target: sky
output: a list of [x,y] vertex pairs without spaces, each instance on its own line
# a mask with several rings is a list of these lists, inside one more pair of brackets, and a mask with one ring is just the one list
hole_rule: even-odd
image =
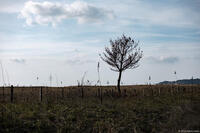
[[[144,55],[140,62],[139,68],[126,70],[122,75],[122,85],[155,83],[166,80],[189,79],[193,76],[195,78],[200,78],[200,72],[199,68],[200,64],[200,0],[45,0],[16,0],[0,0],[0,69],[0,85],[40,85],[62,86],[77,85],[77,81],[81,81],[85,72],[85,81],[89,81],[92,85],[96,84],[98,80],[97,65],[100,61],[100,79],[102,84],[114,85],[117,83],[118,73],[111,71],[109,66],[100,59],[99,54],[103,53],[105,47],[110,45],[109,41],[116,39],[124,34],[139,42],[139,46],[143,52]],[[151,75],[151,81],[148,80]],[[173,71],[176,71],[176,76]]]

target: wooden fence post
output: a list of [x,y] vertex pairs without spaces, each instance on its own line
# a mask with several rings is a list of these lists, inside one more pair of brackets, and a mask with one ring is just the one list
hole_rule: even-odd
[[97,97],[101,98],[100,97],[100,88],[98,88],[97,95]]
[[4,94],[5,96],[4,91],[4,85],[3,87],[3,103],[5,100]]
[[112,88],[111,93],[112,97],[114,97],[114,93]]
[[151,85],[150,83],[150,88],[152,95],[153,97],[154,95],[154,91],[152,86]]
[[40,100],[42,103],[43,97],[43,88],[41,86],[40,91]]
[[81,94],[82,100],[84,98],[84,94],[83,85],[81,88]]
[[102,87],[100,90],[101,94],[100,95],[101,105],[102,103],[103,98],[102,91]]
[[62,87],[62,99],[64,99],[64,87]]
[[145,95],[145,89],[143,87],[143,98]]
[[159,86],[159,97],[161,94],[161,88]]
[[173,95],[173,87],[172,85],[171,91],[171,95]]
[[11,86],[11,91],[10,94],[11,92],[10,98],[12,104],[13,102],[13,88],[14,88],[12,84]]

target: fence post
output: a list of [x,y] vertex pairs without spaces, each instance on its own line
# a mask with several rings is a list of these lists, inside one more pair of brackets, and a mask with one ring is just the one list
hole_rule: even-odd
[[5,96],[4,91],[4,85],[3,88],[3,102],[5,101],[4,94]]
[[143,88],[143,98],[145,95],[145,88]]
[[64,87],[62,87],[62,97],[64,100]]
[[101,105],[102,103],[103,98],[102,91],[102,87],[100,90],[101,94],[100,95]]
[[173,95],[173,87],[172,85],[171,91],[171,95]]
[[114,97],[113,89],[112,88],[111,93],[112,97]]
[[101,95],[100,88],[98,88],[98,93],[97,97],[99,97],[99,99]]
[[42,103],[43,93],[43,88],[41,86],[40,91],[40,100]]
[[154,91],[152,86],[151,85],[150,83],[150,88],[152,95],[153,97],[154,95]]
[[10,98],[12,104],[13,102],[13,90],[14,88],[12,84],[11,86],[11,95]]
[[83,85],[81,88],[81,96],[83,100],[84,96]]
[[177,83],[177,92],[179,95],[179,85]]
[[159,97],[161,94],[161,88],[159,86]]

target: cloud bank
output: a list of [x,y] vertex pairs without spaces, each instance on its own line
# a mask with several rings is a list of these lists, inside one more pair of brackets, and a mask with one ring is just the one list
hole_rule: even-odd
[[66,60],[66,64],[71,65],[81,65],[89,63],[95,63],[95,60],[87,59],[87,60],[73,59],[75,60],[70,59],[68,60]]
[[20,17],[26,19],[26,24],[29,25],[37,24],[44,25],[51,24],[54,26],[58,23],[66,19],[75,19],[80,23],[93,22],[97,23],[102,22],[107,19],[112,19],[114,16],[113,12],[108,10],[103,9],[89,4],[85,2],[83,2],[77,1],[70,4],[54,3],[46,1],[44,2],[37,2],[30,1],[26,2],[23,8],[20,13]]
[[151,62],[156,63],[160,63],[173,64],[178,62],[179,60],[179,58],[174,56],[166,56],[154,57],[150,56],[152,57],[147,57],[147,61],[148,60]]

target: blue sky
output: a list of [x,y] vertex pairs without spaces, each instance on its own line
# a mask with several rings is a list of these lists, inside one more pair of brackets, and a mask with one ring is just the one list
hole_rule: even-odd
[[[24,0],[18,0],[17,2],[13,0],[0,1],[0,57],[3,67],[3,77],[1,70],[0,84],[5,84],[24,85],[49,85],[49,77],[51,74],[53,78],[52,85],[58,85],[62,81],[64,85],[75,85],[86,71],[86,79],[91,80],[93,85],[97,80],[97,62],[100,61],[101,67],[101,78],[103,85],[108,81],[112,84],[116,84],[117,78],[117,73],[111,71],[107,65],[99,59],[98,54],[103,52],[105,46],[109,46],[109,39],[115,39],[123,34],[130,36],[140,42],[140,47],[144,52],[144,56],[140,63],[140,68],[125,71],[122,76],[122,82],[125,84],[147,84],[149,74],[152,78],[152,83],[156,83],[165,80],[176,80],[176,76],[172,73],[176,70],[178,79],[195,77],[193,78],[199,78],[200,72],[198,66],[200,66],[200,10],[200,0],[131,0],[111,0],[107,1],[97,0],[84,0],[80,1],[68,0],[34,0],[30,1]],[[37,82],[36,77],[40,77]]]

